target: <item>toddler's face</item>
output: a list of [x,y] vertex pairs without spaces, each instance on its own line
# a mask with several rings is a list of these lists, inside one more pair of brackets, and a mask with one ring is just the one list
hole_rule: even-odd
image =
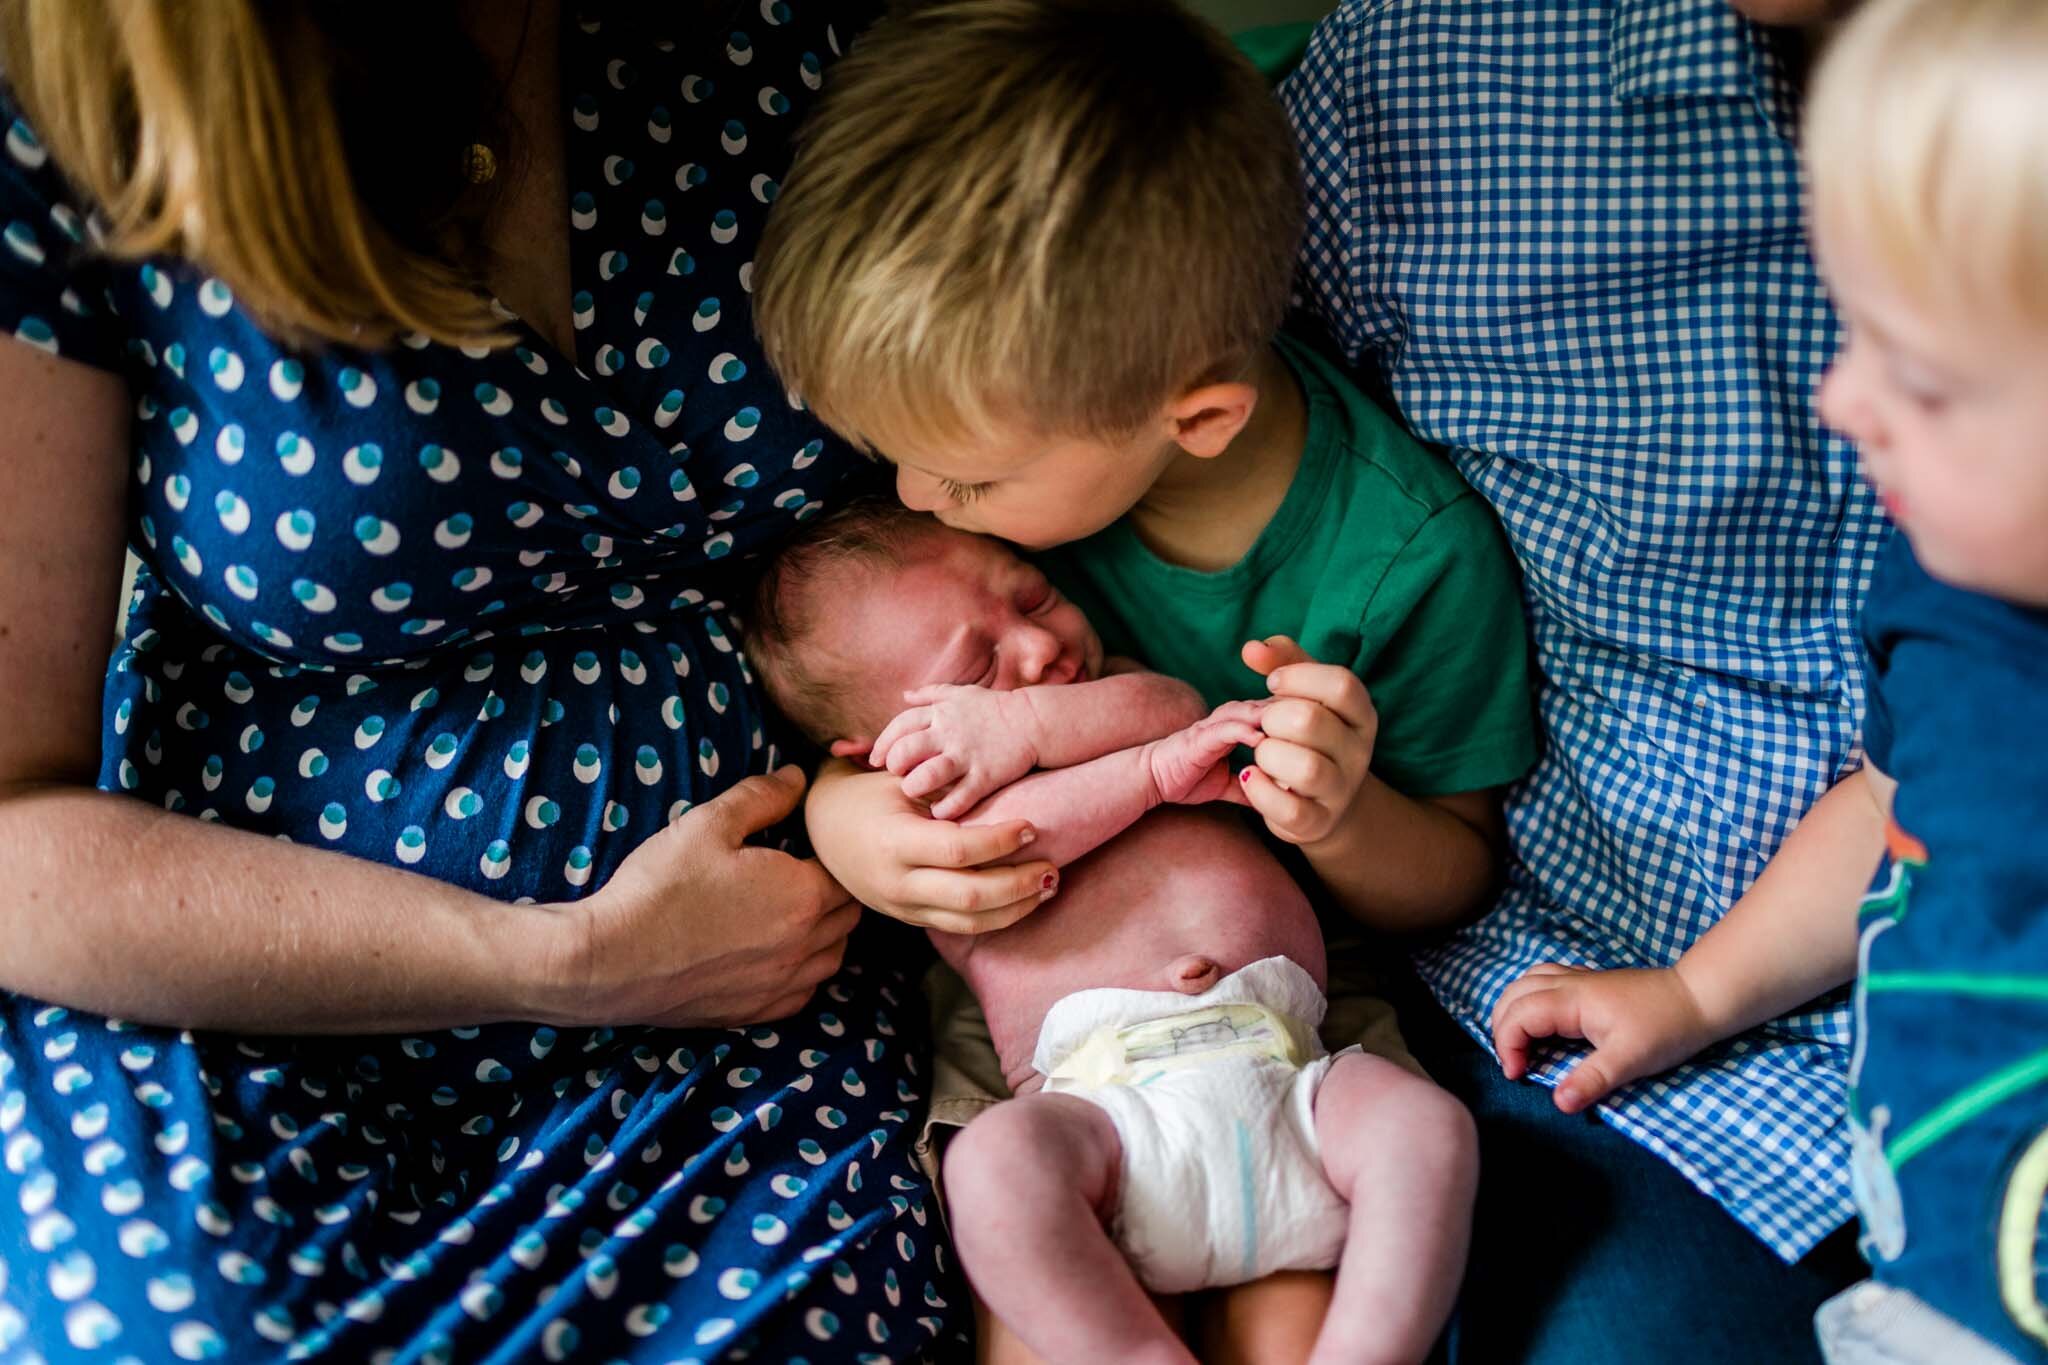
[[2048,331],[1924,302],[1904,292],[1878,265],[1851,228],[1823,221],[1815,224],[1816,249],[1847,328],[1847,339],[1822,383],[1818,403],[1823,420],[1856,441],[1866,474],[1928,573],[1956,586],[2023,603],[2048,606]]
[[982,442],[950,445],[941,450],[889,451],[897,470],[897,494],[907,507],[932,513],[949,528],[995,536],[1029,548],[1043,548],[1090,536],[1125,514],[1148,491],[1181,450],[1172,440],[1150,427],[1122,441],[1039,437],[1022,428]]
[[900,567],[849,566],[822,589],[802,649],[812,656],[808,665],[844,689],[846,710],[864,732],[842,738],[871,739],[904,706],[904,692],[932,684],[974,684],[1000,690],[1094,679],[1100,675],[1104,650],[1082,612],[1053,588],[1042,573],[990,539],[938,529],[908,562]]

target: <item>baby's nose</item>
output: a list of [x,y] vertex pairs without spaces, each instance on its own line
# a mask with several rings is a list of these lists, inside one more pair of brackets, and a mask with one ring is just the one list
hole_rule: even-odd
[[1025,684],[1037,683],[1060,658],[1062,650],[1060,639],[1050,632],[1040,629],[1032,629],[1024,636],[1019,649],[1019,671]]
[[1214,959],[1198,954],[1188,954],[1174,960],[1167,968],[1168,989],[1191,995],[1202,993],[1217,983],[1223,975],[1221,966]]

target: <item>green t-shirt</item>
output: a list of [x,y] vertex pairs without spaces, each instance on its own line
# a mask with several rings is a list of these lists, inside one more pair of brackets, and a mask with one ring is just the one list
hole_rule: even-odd
[[1243,641],[1289,634],[1319,661],[1347,663],[1365,683],[1380,717],[1373,771],[1404,795],[1423,797],[1488,788],[1520,778],[1535,761],[1536,743],[1525,629],[1515,565],[1490,508],[1439,455],[1424,448],[1323,358],[1284,336],[1276,345],[1301,385],[1307,404],[1307,436],[1299,469],[1276,514],[1241,561],[1217,573],[1171,565],[1146,549],[1124,519],[1084,540],[1045,552],[1038,560],[1056,584],[1088,614],[1107,648],[1194,684],[1209,703],[1268,696],[1263,680],[1240,661]]

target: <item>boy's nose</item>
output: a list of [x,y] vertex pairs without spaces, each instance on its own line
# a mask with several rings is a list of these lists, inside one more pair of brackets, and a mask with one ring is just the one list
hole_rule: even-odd
[[1217,983],[1222,977],[1222,966],[1213,959],[1201,954],[1186,954],[1169,963],[1166,973],[1168,988],[1174,991],[1192,995],[1202,993]]
[[899,497],[905,506],[915,511],[934,512],[947,505],[949,501],[944,495],[941,482],[900,466],[896,470],[896,485]]
[[1882,447],[1886,442],[1886,432],[1858,369],[1858,359],[1851,348],[1845,348],[1830,365],[1823,376],[1816,397],[1816,409],[1826,425],[1863,447]]

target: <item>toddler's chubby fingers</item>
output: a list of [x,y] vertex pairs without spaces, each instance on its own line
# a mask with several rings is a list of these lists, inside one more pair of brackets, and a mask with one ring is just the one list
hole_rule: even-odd
[[1526,1075],[1532,1043],[1552,1037],[1583,1038],[1576,1003],[1569,993],[1554,986],[1541,986],[1521,993],[1512,999],[1504,998],[1492,1021],[1494,1044],[1506,1079],[1517,1080]]
[[1313,803],[1300,796],[1284,790],[1258,766],[1243,768],[1239,774],[1240,787],[1248,803],[1265,821],[1270,832],[1276,837],[1291,843],[1311,843],[1316,836],[1312,831],[1317,809]]
[[1326,754],[1292,742],[1268,737],[1257,743],[1254,752],[1257,766],[1280,786],[1298,796],[1313,801],[1330,802],[1343,795],[1343,778],[1336,765]]
[[[925,800],[960,779],[963,767],[956,759],[942,753],[920,764],[903,778],[901,789],[905,796],[914,800]],[[950,818],[943,815],[934,806],[933,815],[941,819]]]

